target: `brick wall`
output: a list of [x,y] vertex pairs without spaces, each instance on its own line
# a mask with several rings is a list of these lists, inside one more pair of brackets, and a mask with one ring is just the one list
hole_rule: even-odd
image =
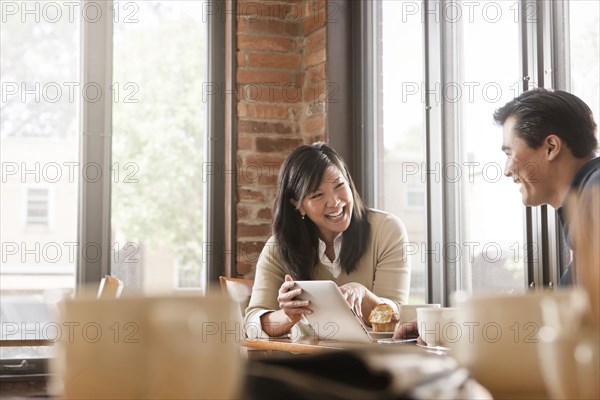
[[244,275],[251,271],[264,244],[271,232],[272,207],[275,197],[278,170],[282,162],[292,149],[303,143],[309,143],[326,138],[326,86],[325,82],[326,54],[326,0],[291,0],[287,1],[239,0],[238,4],[237,31],[237,83],[238,87],[237,172],[236,215],[237,225],[237,243],[236,270],[238,275]]

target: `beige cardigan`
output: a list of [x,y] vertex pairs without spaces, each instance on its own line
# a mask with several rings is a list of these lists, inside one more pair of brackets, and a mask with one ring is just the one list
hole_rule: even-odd
[[[368,245],[355,270],[349,274],[342,272],[336,279],[326,267],[319,262],[316,268],[314,280],[332,280],[340,286],[350,282],[360,283],[380,297],[395,305],[406,304],[408,300],[410,283],[410,262],[405,253],[405,245],[408,239],[406,229],[400,219],[390,214],[376,210],[368,210],[368,218],[371,228],[371,232]],[[256,325],[260,323],[260,316],[269,311],[275,311],[279,309],[277,298],[279,289],[283,282],[287,271],[279,255],[275,239],[272,235],[265,245],[257,262],[254,285],[251,298],[245,313],[245,326],[251,328],[246,330],[250,337],[255,337],[259,330]]]

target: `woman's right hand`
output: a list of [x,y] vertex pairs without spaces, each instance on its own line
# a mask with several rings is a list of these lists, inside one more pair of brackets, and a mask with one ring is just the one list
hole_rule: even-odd
[[396,327],[395,331],[393,335],[393,339],[412,339],[416,338],[418,343],[422,345],[427,345],[420,337],[418,331],[417,321],[415,320],[409,322],[399,323]]
[[281,286],[279,290],[277,299],[279,303],[280,308],[291,322],[295,323],[299,321],[304,314],[311,314],[312,312],[308,307],[310,303],[308,300],[294,300],[294,298],[302,293],[302,289],[298,288],[293,290],[295,283],[293,279],[290,275],[286,275],[284,283]]

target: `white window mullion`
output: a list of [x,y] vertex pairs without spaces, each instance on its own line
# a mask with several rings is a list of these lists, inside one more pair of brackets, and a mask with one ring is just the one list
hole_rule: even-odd
[[447,166],[460,161],[459,120],[459,108],[458,104],[440,98],[440,88],[459,82],[459,25],[439,16],[440,10],[447,4],[456,2],[454,0],[429,0],[424,3],[427,8],[425,13],[428,62],[426,68],[427,150],[427,161],[426,172],[429,196],[428,207],[428,234],[427,255],[429,274],[429,302],[449,304],[449,294],[458,289],[460,278],[459,261],[445,260],[443,256],[446,246],[460,243],[460,212],[461,190],[460,183],[440,178],[443,169]]
[[[545,62],[545,68],[550,71],[550,77],[553,89],[571,91],[570,79],[571,75],[570,68],[569,11],[568,3],[564,0],[557,0],[546,5],[548,9],[545,14],[544,34],[551,40],[550,46],[550,55]],[[556,285],[562,275],[561,263],[566,265],[568,257],[563,256],[564,251],[568,251],[559,226],[557,212],[548,212],[548,249],[549,253],[548,262],[548,273],[544,280],[544,284]]]
[[[563,18],[568,18],[568,14],[563,14],[567,8],[563,1],[551,2],[536,0],[522,0],[522,14],[526,16],[521,22],[527,38],[524,42],[523,56],[527,61],[523,73],[525,82],[524,91],[539,87],[550,89],[568,90],[568,67],[566,63],[568,52],[567,36],[568,24]],[[527,220],[526,235],[529,252],[528,266],[527,285],[531,288],[540,288],[549,284],[555,284],[560,278],[560,248],[562,240],[556,214],[552,208],[547,205],[537,207],[527,207],[526,216]]]
[[110,181],[112,117],[112,95],[111,91],[112,79],[112,1],[98,1],[83,0],[85,10],[98,10],[97,14],[90,12],[81,22],[81,83],[83,95],[81,102],[81,170],[79,226],[79,245],[78,280],[79,284],[100,282],[101,277],[110,272]]

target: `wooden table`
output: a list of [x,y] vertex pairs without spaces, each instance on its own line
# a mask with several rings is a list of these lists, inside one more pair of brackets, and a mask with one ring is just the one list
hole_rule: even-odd
[[[252,349],[282,351],[296,353],[308,354],[321,353],[331,351],[338,351],[350,347],[361,346],[356,344],[335,342],[294,342],[290,339],[284,338],[270,338],[266,339],[244,339],[241,344],[245,347]],[[13,347],[36,346],[53,346],[56,342],[52,340],[36,339],[4,339],[0,341],[0,347]]]
[[55,341],[51,340],[43,339],[0,339],[0,347],[15,347],[38,346],[51,346],[55,344]]
[[424,346],[419,346],[414,343],[398,344],[394,344],[362,343],[339,342],[335,341],[295,342],[288,338],[279,337],[281,338],[245,339],[240,344],[249,350],[261,350],[269,352],[273,351],[300,354],[314,354],[345,350],[349,350],[371,348],[383,349],[387,347],[390,351],[398,351],[396,350],[419,352],[434,354],[441,356],[448,356],[447,351],[439,350],[442,348],[428,348]]
[[[333,351],[339,351],[348,347],[338,342],[334,343],[330,342],[294,342],[288,338],[268,338],[264,339],[244,339],[241,345],[251,349],[281,351],[302,354],[311,354],[328,352]],[[345,344],[349,346],[353,344]]]

